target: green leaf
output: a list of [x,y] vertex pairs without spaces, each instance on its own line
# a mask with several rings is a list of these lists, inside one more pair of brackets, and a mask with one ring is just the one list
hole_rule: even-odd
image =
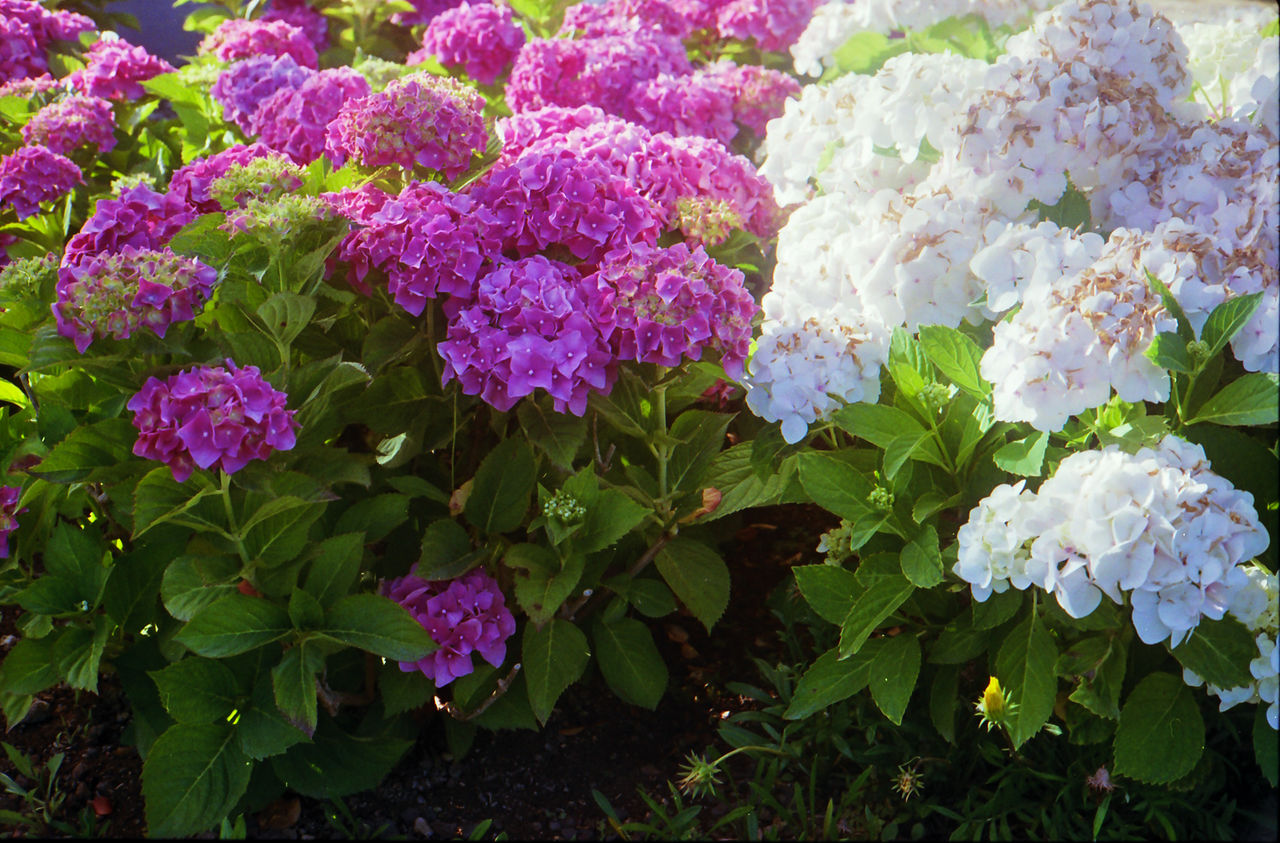
[[668,586],[658,580],[645,578],[636,578],[631,581],[625,595],[626,598],[636,610],[647,617],[658,618],[669,614],[677,609],[675,598]]
[[342,730],[329,718],[323,718],[319,723],[313,740],[292,746],[286,753],[271,759],[272,769],[287,787],[303,795],[318,799],[334,799],[376,788],[414,742],[393,734],[351,735]]
[[324,668],[325,657],[311,642],[304,640],[297,645],[286,650],[280,661],[270,672],[275,704],[291,724],[309,737],[314,734],[317,722],[317,704],[316,681],[317,674]]
[[127,633],[135,633],[155,620],[157,603],[163,576],[169,564],[179,556],[187,543],[187,536],[176,532],[153,534],[149,541],[140,543],[130,552],[120,557],[112,568],[103,593],[103,605],[108,615]]
[[955,744],[955,710],[958,697],[958,686],[959,666],[948,665],[938,668],[930,687],[930,718],[940,735],[949,743]]
[[1236,619],[1228,615],[1219,620],[1203,620],[1180,645],[1171,649],[1172,654],[1183,667],[1192,671],[1209,683],[1224,688],[1234,688],[1250,684],[1254,680],[1248,664],[1257,656],[1258,649],[1252,633]]
[[114,627],[108,618],[100,615],[95,617],[92,628],[78,627],[67,627],[58,637],[53,650],[53,657],[57,669],[71,688],[87,690],[96,693],[100,665],[107,639]]
[[1187,425],[1203,422],[1209,422],[1221,425],[1263,425],[1275,423],[1280,417],[1280,379],[1274,373],[1249,373],[1230,383],[1207,401],[1197,412],[1194,418],[1187,421]]
[[979,374],[982,351],[974,340],[957,330],[938,325],[926,325],[920,327],[919,335],[922,348],[932,363],[957,387],[980,401],[987,399],[992,387]]
[[324,540],[315,548],[303,587],[325,608],[331,607],[337,600],[346,595],[358,578],[366,534],[357,532],[336,535]]
[[567,471],[572,469],[573,459],[587,439],[587,419],[563,413],[555,413],[541,403],[527,400],[521,402],[517,409],[517,417],[530,442],[545,453],[552,464]]
[[654,709],[665,691],[668,679],[668,671],[648,628],[640,621],[626,617],[610,622],[597,621],[593,626],[596,659],[606,682],[616,695],[625,702],[645,708]]
[[856,597],[852,606],[842,622],[839,649],[842,658],[855,653],[861,648],[872,632],[912,594],[914,586],[903,576],[898,558],[893,554],[884,553],[864,558],[855,576],[856,582],[865,589]]
[[1044,457],[1049,438],[1046,432],[1036,432],[1024,438],[1003,445],[993,455],[994,461],[999,468],[1009,473],[1027,477],[1039,477],[1042,473]]
[[204,608],[225,596],[235,593],[237,587],[229,581],[237,576],[240,568],[239,560],[228,557],[206,557],[180,556],[172,561],[165,570],[161,579],[160,594],[166,610],[174,618],[181,621],[189,621]]
[[355,594],[344,598],[327,611],[321,634],[339,642],[365,650],[388,659],[400,661],[416,661],[435,651],[437,646],[423,627],[401,606],[388,598],[375,594]]
[[519,526],[525,516],[536,479],[536,467],[534,455],[528,444],[520,437],[503,440],[483,461],[476,474],[472,488],[464,508],[464,513],[471,524],[490,534],[507,532]]
[[268,334],[282,346],[288,347],[310,321],[316,307],[316,302],[314,298],[289,292],[276,292],[255,310],[256,316],[260,319]]
[[522,645],[522,659],[530,704],[539,722],[545,723],[560,695],[583,674],[590,657],[586,636],[570,622],[556,618],[540,629],[531,624],[526,625]]
[[237,679],[229,668],[219,661],[197,657],[186,657],[161,670],[148,672],[156,685],[164,708],[177,722],[193,724],[215,722],[224,722],[237,705]]
[[986,650],[989,644],[989,637],[985,632],[974,629],[971,617],[962,614],[946,624],[930,650],[928,658],[929,663],[944,665],[958,665],[966,663]]
[[798,455],[799,477],[804,490],[815,503],[849,521],[851,525],[851,547],[856,550],[872,536],[885,521],[885,513],[873,510],[868,502],[875,485],[865,474],[843,459],[829,452],[808,451]]
[[376,322],[370,327],[362,345],[361,359],[370,372],[377,372],[388,364],[396,361],[412,350],[417,334],[417,327],[411,322],[397,313],[385,317]]
[[703,521],[716,520],[752,507],[806,500],[796,477],[797,457],[794,453],[784,457],[777,471],[769,470],[763,478],[755,471],[752,460],[756,439],[751,442],[743,442],[719,453],[709,466],[704,482],[706,486],[718,489],[723,493],[719,507],[712,513],[703,517]]
[[869,645],[848,658],[841,660],[837,648],[832,648],[817,658],[802,676],[796,686],[789,705],[783,716],[789,720],[804,719],[861,691],[869,682],[871,665],[880,647]]
[[48,541],[43,560],[46,570],[53,575],[64,578],[74,584],[81,599],[88,602],[91,608],[97,606],[110,571],[103,564],[104,554],[107,548],[100,531],[90,524],[83,529],[62,521],[57,525]]
[[1034,613],[1013,629],[1003,643],[996,657],[995,673],[1018,707],[1007,718],[1008,731],[1015,748],[1019,747],[1040,730],[1052,712],[1057,690],[1057,678],[1054,669],[1058,654],[1051,635]]
[[1267,721],[1266,708],[1261,704],[1256,707],[1252,737],[1255,756],[1264,777],[1273,788],[1277,787],[1280,776],[1278,757],[1278,745],[1276,732]]
[[1174,316],[1177,326],[1177,335],[1183,339],[1185,343],[1190,343],[1196,340],[1195,333],[1183,309],[1170,289],[1154,274],[1147,270],[1145,274],[1148,285],[1159,294],[1166,309]]
[[121,464],[135,460],[130,450],[138,433],[130,421],[120,418],[111,418],[76,428],[60,442],[31,470],[32,474],[53,483],[69,483],[81,481],[103,479],[110,480],[120,476]]
[[263,671],[255,681],[251,698],[247,707],[240,710],[240,717],[236,725],[236,734],[239,746],[246,755],[256,760],[261,760],[284,752],[293,745],[305,740],[309,737],[288,721],[276,704],[272,676]]
[[382,540],[395,529],[408,520],[410,499],[407,495],[398,493],[385,493],[358,500],[343,512],[334,528],[338,532],[359,532],[364,534],[364,541],[371,544]]
[[1187,349],[1187,343],[1177,333],[1160,332],[1143,354],[1158,366],[1175,372],[1189,374],[1196,370]]
[[534,624],[542,625],[552,618],[563,603],[573,592],[584,570],[584,557],[580,554],[572,554],[562,562],[549,550],[541,546],[526,543],[511,546],[503,558],[503,564],[519,571],[514,578],[514,587],[516,599]]
[[231,724],[177,724],[166,730],[151,747],[143,766],[142,785],[149,835],[157,837],[184,837],[207,830],[225,817],[247,789],[252,765],[238,747]]
[[900,725],[918,678],[921,664],[921,649],[916,637],[906,632],[884,641],[869,668],[869,685],[874,702],[892,723]]
[[944,573],[937,531],[932,525],[926,525],[903,549],[900,556],[902,572],[913,585],[919,588],[931,588],[942,581]]
[[288,607],[288,614],[295,628],[302,631],[317,629],[324,623],[325,609],[317,599],[304,589],[295,587],[291,592]]
[[855,599],[862,591],[853,573],[843,568],[831,565],[819,564],[792,567],[792,571],[801,594],[815,613],[828,622],[840,625],[849,614]]
[[725,563],[714,549],[699,542],[678,537],[672,540],[657,553],[656,565],[663,578],[679,599],[709,632],[727,607],[730,593],[730,575]]
[[1055,663],[1055,672],[1063,676],[1079,676],[1079,683],[1068,698],[1096,716],[1110,720],[1117,720],[1120,713],[1119,701],[1127,667],[1127,648],[1120,640],[1104,636],[1097,636],[1076,641]]
[[680,442],[672,449],[668,467],[669,488],[673,490],[692,490],[696,488],[725,441],[725,432],[734,415],[719,414],[698,410],[687,410],[676,418],[670,428],[670,435]]
[[187,513],[201,498],[219,492],[202,472],[196,472],[182,484],[173,481],[171,470],[166,466],[160,466],[150,472],[139,481],[134,494],[134,525],[133,538],[136,539],[157,525],[185,516],[189,520],[195,520],[197,524],[208,524],[206,520]]
[[909,435],[924,435],[927,431],[916,419],[903,410],[885,405],[861,403],[855,403],[842,408],[832,416],[837,425],[847,432],[881,448],[885,448],[896,439]]
[[14,645],[0,666],[0,685],[6,693],[17,695],[36,694],[56,684],[61,678],[55,666],[53,654],[54,638],[47,637],[38,639],[24,638]]
[[602,489],[594,502],[589,506],[580,531],[575,537],[575,545],[583,553],[592,553],[611,546],[642,523],[651,511],[616,489]]
[[1168,783],[1184,776],[1194,768],[1204,751],[1205,727],[1198,708],[1187,687],[1178,676],[1161,672],[1154,672],[1146,676],[1130,693],[1121,711],[1114,746],[1114,773],[1151,784]]
[[1262,291],[1250,294],[1231,298],[1218,305],[1208,316],[1201,333],[1201,339],[1209,345],[1209,356],[1216,354],[1252,319],[1263,297]]
[[971,605],[972,613],[972,629],[977,630],[987,630],[996,628],[1014,616],[1022,604],[1023,592],[1013,589],[1009,589],[1004,592],[991,594],[985,602],[974,601]]
[[[385,715],[391,716],[418,708],[430,700],[437,689],[433,681],[416,669],[407,672],[400,670],[397,664],[388,662],[379,674],[378,683],[378,692],[383,704]],[[490,667],[483,663],[475,670],[478,672]],[[458,678],[459,683],[470,676]],[[455,686],[455,701],[458,692]]]
[[284,637],[293,628],[287,612],[281,607],[264,598],[256,598],[237,593],[230,593],[202,608],[175,636],[175,640],[198,654],[214,658],[234,655],[245,652]]

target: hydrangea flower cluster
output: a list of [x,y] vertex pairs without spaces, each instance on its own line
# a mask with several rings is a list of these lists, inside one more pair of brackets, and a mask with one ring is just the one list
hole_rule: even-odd
[[250,132],[251,119],[265,101],[278,91],[297,89],[313,74],[312,70],[298,65],[290,55],[275,56],[258,56],[233,63],[219,75],[211,90],[211,94],[223,107],[223,118],[233,122],[243,131]]
[[501,247],[523,257],[557,246],[564,246],[577,259],[592,263],[608,252],[630,243],[655,243],[660,229],[660,212],[625,180],[598,161],[577,156],[571,149],[558,148],[531,148],[507,166],[495,168],[473,190],[471,195],[494,215],[503,238]]
[[753,39],[760,49],[770,51],[785,50],[798,39],[804,31],[817,7],[822,4],[823,0],[730,0],[719,7],[716,20],[717,30],[721,36],[745,41]]
[[512,262],[503,262],[476,283],[474,295],[465,304],[454,298],[445,304],[449,320],[447,338],[437,346],[446,364],[441,378],[445,383],[456,378],[465,394],[481,396],[485,402],[504,412],[540,387],[551,394],[556,411],[583,415],[590,391],[607,393],[613,382],[614,356],[590,312],[590,291],[576,268],[537,255]]
[[327,128],[326,150],[336,166],[349,157],[368,168],[397,165],[410,171],[416,166],[438,171],[451,180],[468,169],[474,152],[484,150],[488,138],[483,116],[484,98],[458,80],[421,73],[391,82],[384,91],[346,102]]
[[604,0],[604,2],[581,2],[566,9],[559,35],[566,36],[578,33],[587,37],[597,37],[607,35],[624,35],[643,30],[656,30],[668,35],[683,39],[700,29],[713,29],[715,25],[715,4],[707,0]]
[[1066,612],[1077,619],[1092,613],[1104,594],[1118,604],[1128,592],[1135,629],[1143,643],[1178,645],[1203,617],[1220,620],[1237,590],[1249,583],[1243,564],[1267,548],[1270,538],[1258,520],[1250,493],[1240,491],[1212,471],[1201,447],[1168,434],[1155,448],[1143,448],[1131,456],[1116,446],[1069,455],[1035,493],[1025,490],[1022,483],[1000,486],[980,502],[958,534],[959,557],[953,571],[971,585],[975,599],[983,602],[993,593],[1033,585],[1052,593]]
[[182,483],[196,470],[216,467],[230,475],[254,459],[266,460],[274,450],[289,450],[294,446],[299,425],[294,418],[295,411],[286,409],[287,395],[273,388],[254,365],[239,368],[229,359],[226,366],[200,366],[177,373],[163,380],[150,376],[139,392],[125,406],[134,413],[133,424],[139,433],[132,452],[137,456],[167,463],[176,482]]
[[14,79],[0,83],[0,97],[15,96],[30,100],[55,89],[59,83],[53,77],[46,73],[39,76]]
[[751,340],[751,321],[758,308],[745,286],[742,271],[716,263],[701,247],[678,243],[663,249],[639,243],[604,254],[598,269],[585,282],[591,293],[590,312],[621,360],[633,360],[671,367],[679,365],[682,359],[699,360],[705,348],[718,353],[726,374],[740,379]]
[[408,0],[415,10],[409,12],[397,12],[392,17],[392,22],[402,25],[410,26],[421,24],[427,24],[438,15],[458,5],[463,0]]
[[0,559],[9,558],[9,546],[8,537],[18,528],[17,515],[27,511],[26,507],[19,509],[18,506],[22,491],[21,486],[0,486]]
[[490,86],[512,62],[526,42],[524,30],[514,22],[509,6],[485,2],[463,3],[438,15],[429,23],[423,36],[421,53],[410,54],[407,63],[412,64],[424,60],[427,55],[434,56],[445,68],[461,67],[470,78]]
[[663,131],[676,135],[690,135],[714,138],[727,145],[731,143],[738,130],[734,122],[733,95],[714,78],[701,74],[675,75],[664,73],[637,86],[631,93],[628,111],[633,120],[654,132]]
[[732,103],[733,120],[759,137],[765,137],[767,122],[783,115],[786,99],[801,95],[801,85],[789,75],[780,71],[755,65],[738,65],[731,61],[723,60],[695,72],[693,76],[709,80],[729,95]]
[[210,295],[217,277],[217,271],[195,259],[176,255],[169,249],[145,250],[126,247],[117,253],[90,256],[78,263],[61,267],[56,288],[57,301],[52,307],[59,334],[73,341],[78,352],[83,354],[95,338],[110,336],[116,339],[128,338],[141,327],[147,327],[162,339],[171,323],[191,320]]
[[75,40],[80,33],[93,31],[95,26],[92,20],[84,15],[64,10],[50,11],[34,0],[0,0],[0,82],[41,75],[48,70],[47,51],[54,40]]
[[327,127],[338,115],[348,100],[362,98],[369,94],[369,85],[362,75],[348,67],[337,67],[314,72],[298,86],[281,88],[264,100],[249,118],[249,132],[258,136],[260,142],[291,157],[296,163],[306,165],[317,159],[325,150]]
[[[168,194],[181,198],[190,208],[201,214],[223,211],[223,206],[211,190],[214,182],[223,177],[234,167],[243,166],[260,159],[273,159],[280,163],[289,161],[285,156],[260,143],[255,143],[248,145],[235,145],[215,154],[194,160],[175,171],[169,185]],[[296,187],[299,183],[294,176],[292,186]]]
[[61,263],[65,266],[74,265],[90,255],[119,252],[126,246],[147,250],[162,248],[184,226],[195,218],[196,214],[180,196],[159,193],[145,184],[125,189],[117,199],[103,199],[98,201],[93,213],[78,233],[70,238],[66,246]]
[[42,145],[61,155],[69,155],[83,148],[91,147],[98,153],[110,152],[116,145],[114,134],[115,120],[111,102],[97,97],[73,95],[41,108],[22,129],[23,141],[29,145]]
[[212,55],[220,61],[229,62],[259,56],[278,56],[289,55],[298,65],[314,69],[318,67],[318,58],[313,44],[301,29],[282,20],[257,19],[253,20],[231,18],[224,21],[198,44],[199,55]]
[[80,169],[69,159],[42,146],[24,146],[0,159],[0,209],[11,208],[19,220],[39,213],[41,203],[56,200],[84,181]]
[[399,195],[389,195],[371,186],[327,196],[330,207],[353,223],[353,231],[341,242],[336,256],[350,265],[349,282],[366,295],[372,294],[366,279],[372,269],[386,275],[388,290],[398,305],[415,316],[422,314],[428,299],[444,294],[469,298],[484,262],[500,251],[493,216],[470,196],[453,193],[439,183],[414,183],[407,185]]
[[382,593],[405,608],[428,632],[439,648],[418,662],[398,662],[402,672],[420,671],[440,688],[475,671],[471,653],[476,653],[493,667],[501,666],[506,657],[506,641],[515,633],[515,620],[496,581],[481,568],[451,580],[428,581],[416,576],[416,564],[407,575],[387,581],[382,585]]
[[262,15],[261,20],[268,21],[283,21],[300,29],[311,43],[317,53],[325,50],[329,46],[328,23],[324,15],[309,5],[308,0],[271,0],[270,8]]
[[71,87],[84,94],[111,100],[135,100],[147,93],[140,82],[175,69],[167,61],[151,54],[145,48],[133,45],[112,33],[105,33],[101,39],[93,44],[84,56],[87,66],[72,73],[65,79]]

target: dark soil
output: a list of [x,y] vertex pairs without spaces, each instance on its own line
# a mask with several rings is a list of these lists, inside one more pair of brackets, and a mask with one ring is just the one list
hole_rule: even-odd
[[[711,637],[692,616],[669,616],[654,629],[671,674],[667,694],[654,712],[620,703],[594,672],[565,693],[543,731],[481,732],[464,758],[453,759],[434,712],[417,743],[377,789],[343,800],[353,820],[332,821],[332,804],[288,794],[246,820],[250,839],[339,839],[349,837],[447,838],[465,836],[481,821],[491,820],[486,837],[505,832],[510,839],[574,839],[616,837],[591,793],[594,788],[609,800],[621,821],[644,819],[648,811],[637,790],[662,797],[688,754],[712,746],[721,719],[755,704],[723,689],[725,683],[754,677],[753,657],[775,661],[780,652],[776,624],[764,602],[792,564],[817,562],[817,536],[835,521],[817,508],[785,507],[751,512],[724,554],[733,576],[733,599]],[[58,751],[66,754],[56,784],[67,796],[56,818],[89,835],[136,838],[146,831],[140,787],[141,762],[134,748],[121,745],[121,735],[131,715],[119,683],[107,674],[97,695],[59,687],[41,694],[32,713],[3,739],[41,764]],[[0,656],[11,647],[16,606],[0,609]],[[0,808],[31,814],[16,797],[0,792]],[[59,835],[57,829],[3,829],[6,835]],[[94,808],[110,810],[91,831],[84,819],[95,815]],[[0,759],[0,768],[13,775],[8,759]]]

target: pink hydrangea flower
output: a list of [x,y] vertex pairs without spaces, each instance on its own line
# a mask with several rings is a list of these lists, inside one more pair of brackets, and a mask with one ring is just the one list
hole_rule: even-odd
[[500,252],[492,215],[467,195],[455,194],[436,182],[408,184],[399,195],[389,195],[371,186],[328,196],[330,207],[353,222],[353,231],[341,242],[336,256],[350,265],[350,283],[367,296],[373,292],[365,280],[373,269],[386,275],[388,291],[399,306],[415,316],[422,314],[428,300],[442,294],[470,298],[475,280],[486,262]]
[[96,27],[91,18],[79,13],[63,10],[48,10],[35,0],[0,0],[0,17],[21,21],[28,26],[38,42],[45,47],[55,40],[74,41],[81,33],[93,31]]
[[329,47],[328,22],[326,17],[308,4],[306,0],[272,0],[270,7],[261,19],[267,21],[281,20],[302,30],[317,52],[322,52]]
[[426,581],[416,576],[416,564],[408,575],[383,583],[382,593],[405,608],[427,631],[440,648],[417,662],[398,662],[402,672],[420,671],[440,688],[475,671],[471,653],[477,653],[492,666],[499,667],[506,659],[506,642],[515,632],[515,620],[496,581],[481,568],[451,580]]
[[410,12],[396,12],[391,19],[393,23],[409,26],[428,23],[441,13],[458,5],[463,0],[408,0],[415,9]]
[[495,124],[495,131],[502,143],[504,159],[514,160],[524,151],[540,141],[562,136],[575,129],[582,128],[604,121],[608,116],[601,108],[590,105],[583,105],[575,107],[549,106],[533,110],[521,112],[509,117],[499,118]]
[[180,229],[197,216],[182,198],[174,195],[158,193],[145,184],[125,189],[118,198],[99,200],[93,213],[78,233],[68,241],[62,259],[62,266],[72,265],[91,255],[117,252],[128,246],[140,249],[157,249],[166,245]]
[[[30,99],[55,89],[58,83],[53,77],[46,73],[39,76],[14,79],[0,84],[0,97],[15,96]],[[3,78],[3,71],[0,69],[0,78]],[[4,25],[0,23],[0,29]]]
[[654,243],[660,231],[661,211],[637,193],[633,186],[600,162],[583,158],[566,149],[540,147],[526,152],[509,165],[492,170],[472,194],[496,216],[503,237],[503,248],[523,257],[557,246],[563,247],[581,261],[594,262],[607,252],[632,242]]
[[751,322],[758,308],[745,286],[742,271],[718,264],[700,247],[679,243],[665,249],[639,245],[606,254],[598,270],[585,281],[592,294],[591,313],[613,346],[619,358],[676,367],[684,357],[697,361],[705,348],[718,352],[725,371],[736,379],[741,378],[751,339]]
[[258,56],[233,63],[219,75],[211,90],[212,95],[223,107],[223,119],[234,122],[242,131],[250,132],[251,119],[263,102],[282,89],[297,89],[315,72],[297,64],[290,55],[275,56]]
[[296,88],[282,88],[265,100],[249,119],[249,131],[267,146],[287,154],[298,164],[308,165],[324,152],[327,125],[334,120],[348,100],[368,96],[370,89],[366,79],[350,67],[338,67],[315,72]]
[[767,122],[783,115],[785,102],[788,98],[800,96],[801,86],[793,77],[779,70],[753,65],[740,66],[729,60],[722,60],[714,64],[696,71],[694,75],[716,83],[729,93],[732,101],[733,118],[735,122],[751,131],[759,138],[764,138]]
[[80,149],[90,147],[99,153],[109,152],[117,144],[114,136],[115,120],[112,104],[103,98],[80,95],[73,95],[41,108],[22,129],[23,140],[28,144],[40,144],[61,155],[68,155]]
[[451,299],[444,307],[449,318],[447,337],[438,347],[445,363],[442,379],[445,383],[457,378],[465,395],[478,395],[498,410],[507,411],[521,398],[540,388],[551,394],[557,412],[585,413],[589,391],[608,392],[614,377],[614,356],[595,322],[587,314],[588,301],[578,269],[537,255],[513,262],[505,262],[477,282],[473,301],[461,304]]
[[511,63],[526,41],[524,30],[513,21],[510,8],[486,2],[473,4],[465,2],[436,16],[428,25],[422,39],[422,50],[409,55],[407,63],[414,64],[423,61],[427,55],[434,56],[446,68],[462,67],[468,76],[483,84],[490,85]]
[[456,80],[420,73],[394,81],[382,92],[347,101],[327,129],[327,152],[337,166],[349,157],[368,168],[397,165],[411,171],[416,166],[441,172],[451,180],[468,169],[474,152],[483,150],[488,142],[483,113],[484,99],[471,88]]
[[[187,205],[200,214],[220,212],[224,208],[210,195],[210,188],[213,182],[225,175],[233,165],[244,165],[256,159],[273,157],[284,159],[284,155],[260,143],[254,143],[249,145],[236,145],[220,152],[191,162],[174,172],[168,188],[169,194],[181,198]],[[293,188],[301,184],[294,183]]]
[[145,48],[133,45],[121,38],[105,36],[90,47],[85,56],[86,66],[70,74],[67,79],[71,86],[82,93],[112,100],[132,100],[143,96],[146,92],[140,82],[171,71],[175,68],[163,59],[149,53]]
[[734,122],[733,97],[717,80],[698,74],[675,75],[661,74],[635,88],[630,99],[630,113],[634,121],[653,131],[665,131],[675,135],[693,135],[713,138],[727,145],[731,143],[738,130]]
[[19,509],[18,505],[22,491],[22,487],[12,486],[0,486],[0,559],[9,557],[9,536],[18,528],[17,515],[27,511],[26,507]]
[[21,20],[0,15],[0,78],[6,81],[15,80],[44,73],[49,69],[45,47],[38,42],[30,26]]
[[232,18],[224,21],[211,33],[204,38],[198,47],[198,54],[203,55],[211,54],[221,61],[228,62],[259,56],[277,57],[288,54],[298,65],[314,69],[318,67],[318,59],[315,48],[301,29],[282,20],[251,20]]
[[256,366],[237,367],[229,359],[226,366],[200,366],[175,374],[163,381],[151,376],[126,406],[134,413],[133,425],[140,431],[132,452],[137,456],[167,463],[176,482],[184,482],[196,468],[207,469],[216,467],[230,475],[254,459],[266,460],[274,450],[289,450],[294,446],[299,425],[294,418],[295,411],[286,409],[287,395],[267,383]]
[[816,8],[827,0],[730,0],[719,8],[716,21],[717,30],[722,37],[746,41],[753,39],[761,49],[771,51],[784,51],[797,40],[808,24]]
[[75,40],[81,32],[93,31],[94,27],[92,20],[83,15],[67,11],[49,11],[31,0],[0,0],[0,82],[41,75],[48,70],[47,51],[54,40]]
[[217,277],[217,271],[195,259],[178,256],[168,249],[144,250],[126,247],[118,253],[91,256],[76,264],[60,267],[56,290],[57,301],[52,307],[59,334],[73,341],[78,352],[83,354],[95,338],[110,336],[116,339],[127,339],[140,327],[147,327],[162,339],[171,323],[191,320],[209,297]]
[[589,37],[608,35],[624,35],[643,30],[656,29],[662,33],[684,39],[698,29],[715,27],[715,2],[711,0],[607,0],[602,3],[583,2],[566,9],[559,33],[567,36],[576,32]]
[[83,181],[80,169],[69,159],[42,146],[25,146],[8,155],[0,157],[0,209],[11,207],[19,220],[40,212],[40,203],[57,200]]

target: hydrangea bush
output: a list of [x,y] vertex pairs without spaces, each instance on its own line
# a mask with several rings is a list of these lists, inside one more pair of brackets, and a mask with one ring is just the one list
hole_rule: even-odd
[[[731,596],[732,565],[716,549],[738,513],[762,505],[816,503],[841,519],[817,544],[827,563],[794,568],[798,591],[840,639],[801,676],[787,717],[799,720],[864,689],[892,724],[916,716],[953,744],[980,725],[955,718],[990,686],[1011,704],[984,708],[1013,751],[1034,739],[1101,756],[1114,779],[1178,784],[1203,757],[1204,711],[1247,722],[1264,774],[1275,780],[1276,686],[1277,138],[1274,16],[1247,25],[1184,27],[1127,0],[956,3],[656,0],[466,2],[343,0],[218,0],[189,18],[206,36],[198,55],[178,69],[79,17],[24,0],[0,0],[0,459],[0,601],[20,607],[20,640],[0,666],[0,708],[12,725],[50,685],[95,690],[100,671],[116,671],[132,704],[151,834],[192,835],[290,790],[326,799],[373,788],[411,745],[427,713],[460,755],[480,729],[538,728],[591,663],[622,703],[655,708],[669,680],[649,623],[680,612],[713,631]],[[1226,43],[1244,43],[1259,61],[1240,62]]]

